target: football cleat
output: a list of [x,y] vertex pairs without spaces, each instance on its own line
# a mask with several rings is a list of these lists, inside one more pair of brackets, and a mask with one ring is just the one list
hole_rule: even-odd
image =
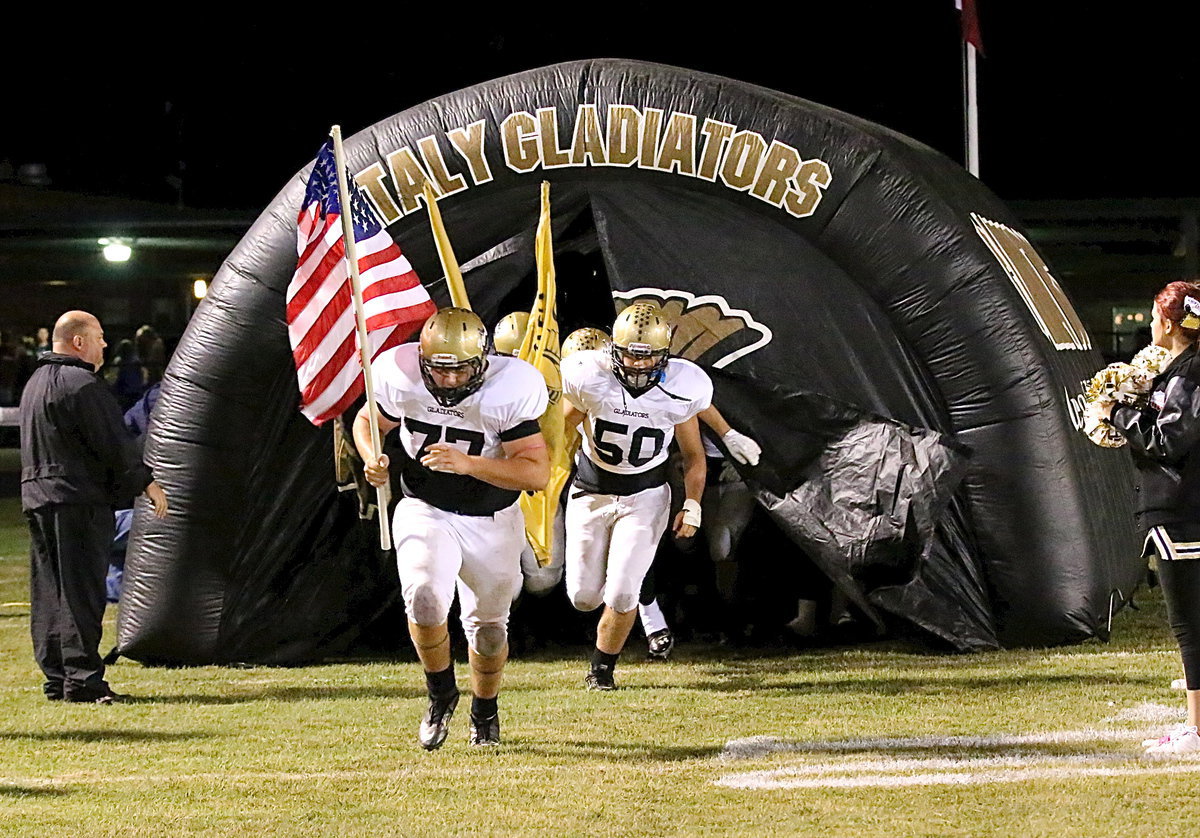
[[418,737],[422,748],[429,750],[435,750],[443,744],[448,735],[450,722],[459,700],[459,694],[456,690],[450,697],[444,698],[429,697],[429,704],[420,724]]
[[[477,391],[482,385],[488,364],[489,336],[482,322],[474,312],[460,308],[447,308],[438,311],[425,322],[420,335],[418,356],[421,374],[426,387],[441,406],[453,406]],[[446,385],[444,381],[449,375],[457,379],[453,385]],[[440,375],[443,381],[439,381],[435,373]]]
[[613,373],[621,384],[636,397],[649,390],[661,380],[667,367],[673,330],[659,307],[648,303],[635,303],[622,311],[615,320],[611,342],[611,361]]
[[669,628],[665,628],[647,635],[648,647],[647,659],[659,661],[667,661],[674,645],[674,638]]
[[607,666],[591,667],[585,678],[585,687],[590,690],[609,691],[617,689],[614,679],[613,668]]
[[469,744],[473,746],[495,746],[500,744],[500,728],[499,717],[498,713],[482,720],[471,713],[470,719]]
[[526,312],[513,312],[503,317],[496,326],[493,335],[493,346],[498,354],[517,357],[527,329],[530,315]]

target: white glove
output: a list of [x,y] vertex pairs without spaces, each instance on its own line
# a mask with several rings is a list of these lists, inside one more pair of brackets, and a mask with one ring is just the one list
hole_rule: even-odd
[[758,464],[761,452],[761,448],[754,440],[731,428],[721,439],[733,458],[743,464],[754,466]]
[[702,515],[700,503],[698,501],[689,498],[684,501],[682,506],[683,516],[683,524],[697,528],[701,526]]

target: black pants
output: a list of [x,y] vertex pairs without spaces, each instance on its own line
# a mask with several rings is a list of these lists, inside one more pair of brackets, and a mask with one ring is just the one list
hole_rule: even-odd
[[31,629],[35,658],[46,679],[43,689],[47,697],[84,701],[100,697],[109,691],[99,650],[106,597],[105,578],[114,530],[114,516],[110,507],[97,505],[52,505],[26,513],[31,535]]
[[1157,562],[1157,569],[1167,608],[1169,622],[1180,647],[1186,683],[1189,690],[1200,690],[1200,560],[1189,559]]

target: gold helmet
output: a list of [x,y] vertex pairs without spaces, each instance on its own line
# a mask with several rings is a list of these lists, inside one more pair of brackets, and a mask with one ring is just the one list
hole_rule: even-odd
[[576,351],[587,350],[603,350],[609,341],[608,336],[603,330],[592,327],[584,327],[574,331],[568,335],[561,345],[561,357],[565,358]]
[[494,331],[493,345],[498,354],[513,356],[517,355],[525,336],[529,320],[529,314],[525,312],[513,312],[502,318],[497,325]]
[[[457,404],[480,388],[488,364],[487,357],[489,348],[488,333],[480,318],[471,310],[460,308],[446,308],[438,311],[427,320],[422,329],[419,342],[419,359],[421,375],[428,390],[442,406],[451,406]],[[470,373],[462,384],[452,387],[438,385],[433,375],[434,370],[448,374],[465,372]]]
[[667,367],[672,334],[672,330],[660,307],[647,303],[637,303],[627,307],[618,315],[614,323],[611,344],[612,367],[617,379],[629,390],[637,396],[648,390],[660,381]]

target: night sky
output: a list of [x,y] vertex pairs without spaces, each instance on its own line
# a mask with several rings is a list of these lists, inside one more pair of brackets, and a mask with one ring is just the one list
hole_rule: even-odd
[[[763,4],[719,5],[709,21],[700,21],[699,6],[637,5],[606,9],[598,20],[568,25],[526,6],[480,21],[456,10],[441,22],[415,21],[381,5],[346,22],[340,40],[323,26],[186,18],[172,26],[132,25],[111,16],[97,23],[55,24],[36,61],[10,68],[0,138],[0,162],[45,164],[53,188],[175,202],[180,181],[185,205],[204,208],[261,209],[313,155],[335,121],[349,135],[429,98],[514,72],[588,57],[628,57],[692,68],[774,88],[881,123],[962,160],[962,100],[958,17],[951,0],[899,0],[876,2],[789,3],[787,12],[766,12]],[[1098,11],[1102,4],[1028,0],[978,0],[986,55],[980,66],[982,179],[1004,199],[1200,196],[1200,172],[1194,161],[1196,81],[1196,16],[1185,3],[1121,3],[1122,12]],[[338,43],[345,47],[346,86],[339,87]],[[599,7],[571,7],[572,20]]]

